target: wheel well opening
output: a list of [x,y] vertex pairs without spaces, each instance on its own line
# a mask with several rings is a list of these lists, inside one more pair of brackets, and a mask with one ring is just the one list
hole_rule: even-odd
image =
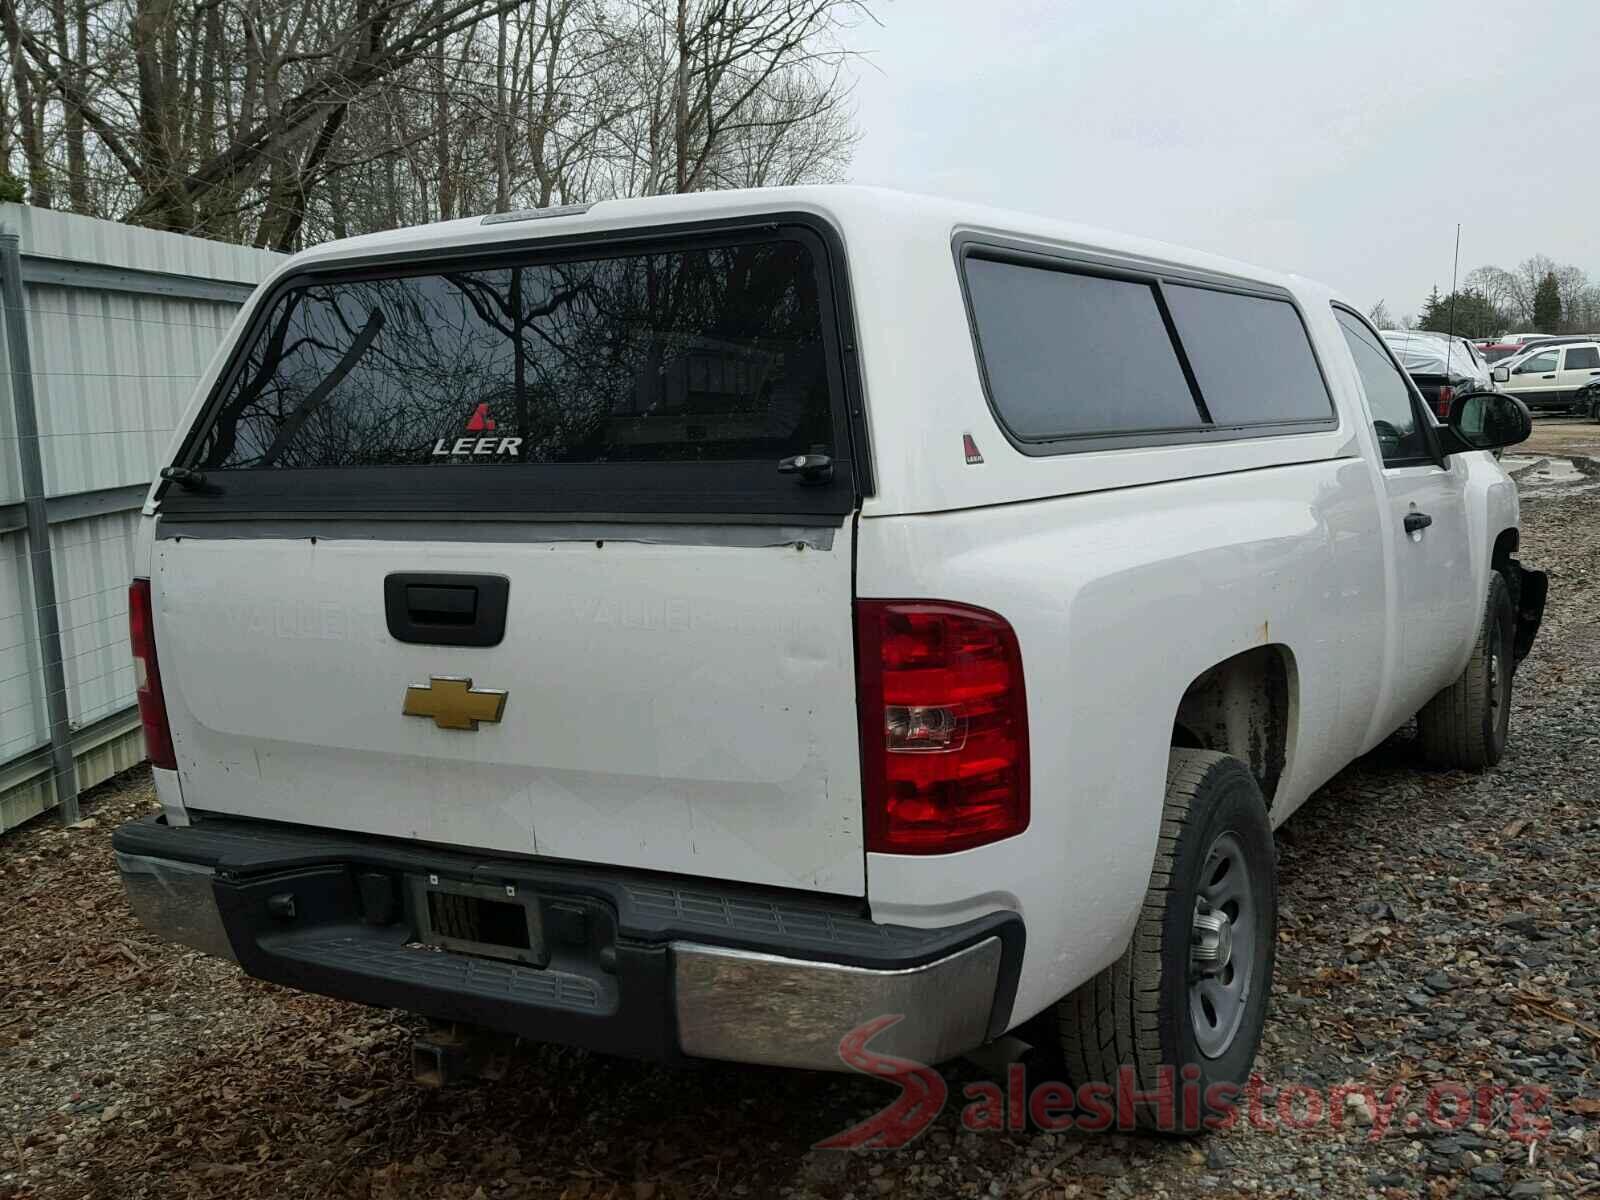
[[1172,746],[1213,750],[1234,755],[1249,764],[1270,810],[1288,758],[1294,678],[1292,656],[1286,646],[1271,644],[1247,650],[1207,669],[1190,684],[1179,703],[1172,730]]
[[1502,531],[1497,537],[1492,551],[1491,566],[1505,573],[1513,556],[1519,548],[1519,531],[1513,527]]

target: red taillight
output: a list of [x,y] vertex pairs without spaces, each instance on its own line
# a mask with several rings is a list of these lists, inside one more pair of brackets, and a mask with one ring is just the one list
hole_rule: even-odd
[[1015,634],[1008,622],[990,611],[945,602],[861,600],[856,603],[861,738],[867,850],[908,855],[946,853],[1006,838],[1025,830],[1029,821],[1028,731],[1021,659]]
[[1451,402],[1453,398],[1453,389],[1448,385],[1444,385],[1439,388],[1436,401],[1436,412],[1441,420],[1448,420],[1450,413]]
[[176,769],[175,755],[160,678],[153,627],[150,580],[134,579],[129,589],[129,619],[133,658],[135,663],[137,699],[149,760],[154,767]]

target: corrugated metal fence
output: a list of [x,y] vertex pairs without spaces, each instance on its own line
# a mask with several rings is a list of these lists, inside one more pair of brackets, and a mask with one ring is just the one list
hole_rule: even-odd
[[[0,831],[61,803],[75,811],[75,794],[143,758],[134,699],[134,670],[128,647],[126,595],[138,509],[192,389],[250,291],[282,260],[276,254],[11,204],[0,204],[0,291],[6,309],[0,351],[0,552]],[[48,545],[29,535],[48,526]]]

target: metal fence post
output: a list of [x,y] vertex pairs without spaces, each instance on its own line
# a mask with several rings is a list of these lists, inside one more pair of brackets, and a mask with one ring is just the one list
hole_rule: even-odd
[[56,796],[64,825],[80,820],[58,609],[46,505],[21,268],[20,241],[17,233],[0,227],[0,297],[5,309],[5,335],[11,368],[13,405],[24,503],[36,623],[43,670]]

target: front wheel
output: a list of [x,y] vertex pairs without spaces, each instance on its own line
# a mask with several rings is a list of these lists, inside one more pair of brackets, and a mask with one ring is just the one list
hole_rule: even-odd
[[1505,576],[1493,570],[1480,626],[1471,657],[1459,678],[1433,698],[1418,714],[1418,744],[1424,761],[1430,766],[1480,771],[1497,764],[1503,755],[1508,738],[1511,696],[1514,668],[1515,614]]
[[1131,1116],[1139,1127],[1167,1133],[1196,1134],[1224,1113],[1207,1096],[1227,1104],[1233,1096],[1213,1090],[1218,1084],[1244,1085],[1259,1045],[1274,966],[1277,895],[1273,838],[1262,793],[1244,762],[1211,750],[1175,749],[1170,753],[1163,818],[1149,888],[1130,945],[1118,961],[1055,1005],[1054,1017],[1064,1064],[1074,1086],[1108,1085],[1120,1116]]

